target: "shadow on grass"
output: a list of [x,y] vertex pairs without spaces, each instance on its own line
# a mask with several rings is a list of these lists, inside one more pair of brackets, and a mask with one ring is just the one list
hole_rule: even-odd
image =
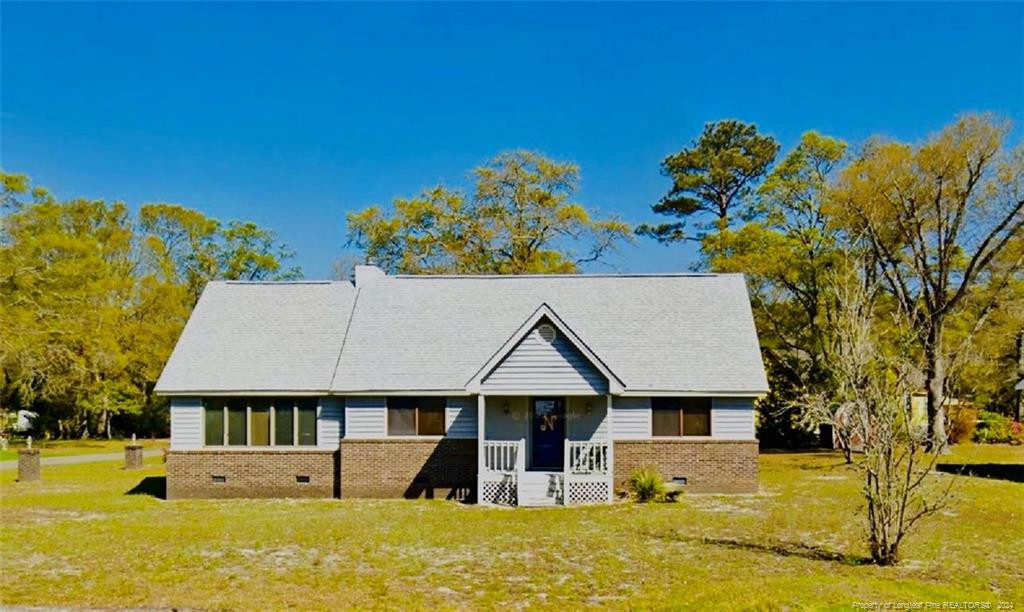
[[764,541],[757,541],[727,538],[692,537],[675,534],[653,534],[657,537],[684,542],[715,546],[730,549],[764,553],[778,556],[803,558],[809,560],[830,562],[853,566],[871,564],[871,558],[864,556],[849,555],[817,546],[808,545],[800,543],[768,540]]
[[935,466],[937,471],[962,475],[1004,480],[1020,483],[1024,483],[1024,464],[997,464],[993,463],[963,464],[943,463]]
[[147,476],[140,481],[137,485],[130,490],[126,492],[126,495],[147,495],[162,500],[166,499],[166,476]]

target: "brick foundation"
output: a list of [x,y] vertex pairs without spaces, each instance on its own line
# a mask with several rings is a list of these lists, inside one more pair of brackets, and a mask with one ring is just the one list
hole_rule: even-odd
[[40,455],[40,449],[36,448],[27,448],[18,450],[18,482],[33,482],[41,479]]
[[143,468],[143,449],[142,445],[127,445],[124,447],[125,451],[125,470],[137,470]]
[[[243,449],[235,450],[168,451],[166,461],[168,499],[195,498],[270,498],[283,497],[328,498],[337,496],[338,484],[338,452],[329,450],[295,450]],[[308,477],[308,482],[299,482],[299,477]]]
[[477,461],[477,439],[411,439],[343,439],[340,443],[341,466],[340,489],[342,498],[419,498],[472,499],[476,483]]
[[624,488],[631,475],[642,466],[656,469],[666,481],[679,477],[686,477],[687,483],[684,490],[707,493],[754,493],[758,491],[758,441],[665,439],[655,440],[616,441],[614,451],[614,475],[617,488]]

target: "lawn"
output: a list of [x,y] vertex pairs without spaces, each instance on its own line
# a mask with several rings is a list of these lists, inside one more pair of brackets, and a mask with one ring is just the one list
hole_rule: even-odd
[[[41,448],[41,457],[50,457],[109,453],[122,451],[129,440],[119,439],[110,440],[102,439],[90,439],[86,440],[33,440],[33,448]],[[18,459],[17,449],[25,447],[25,443],[22,439],[11,443],[7,450],[0,450],[0,461]],[[155,448],[166,448],[168,444],[168,439],[139,439],[138,443],[143,444],[146,449]]]
[[[854,601],[971,601],[1024,603],[1024,482],[962,476],[955,504],[929,521],[905,545],[903,565],[887,569],[864,564],[858,476],[834,453],[769,453],[761,456],[761,494],[743,496],[688,495],[675,504],[637,505],[628,503],[571,509],[492,509],[441,501],[357,500],[162,501],[150,493],[159,490],[164,470],[159,458],[150,458],[143,472],[125,472],[114,462],[44,468],[44,482],[15,484],[13,472],[0,473],[0,541],[5,579],[0,603],[26,605],[236,608],[436,607],[676,607],[712,604],[769,608],[849,608]],[[966,447],[946,458],[949,463],[1006,463],[1024,466],[1022,447]]]

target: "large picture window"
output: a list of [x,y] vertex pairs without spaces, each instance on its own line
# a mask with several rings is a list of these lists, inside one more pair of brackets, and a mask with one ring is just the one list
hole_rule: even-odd
[[313,397],[287,398],[238,397],[234,398],[204,398],[204,441],[207,446],[315,446],[317,442],[316,432],[318,399]]
[[698,397],[665,397],[652,398],[652,435],[658,437],[701,436],[711,436],[711,399]]
[[388,436],[439,435],[445,435],[445,415],[446,397],[390,397],[387,402],[388,410]]

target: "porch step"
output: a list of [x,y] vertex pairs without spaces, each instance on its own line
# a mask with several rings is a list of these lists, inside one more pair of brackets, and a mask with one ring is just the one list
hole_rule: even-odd
[[520,474],[518,506],[551,506],[562,505],[562,474],[558,472],[543,472],[529,471]]

